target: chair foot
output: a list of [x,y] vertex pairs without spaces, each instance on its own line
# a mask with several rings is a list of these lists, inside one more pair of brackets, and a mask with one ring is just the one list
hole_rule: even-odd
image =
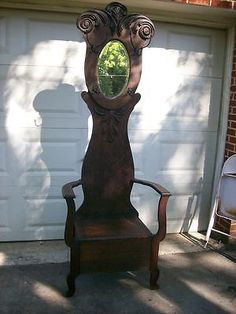
[[159,284],[158,286],[157,281],[159,277],[159,270],[157,267],[155,270],[151,270],[150,273],[150,288],[151,290],[155,290],[159,289]]
[[76,277],[74,275],[70,274],[67,276],[67,280],[68,290],[66,293],[66,297],[72,297],[74,294],[76,289],[75,288],[75,279]]
[[160,287],[157,283],[153,285],[150,284],[150,290],[158,290]]

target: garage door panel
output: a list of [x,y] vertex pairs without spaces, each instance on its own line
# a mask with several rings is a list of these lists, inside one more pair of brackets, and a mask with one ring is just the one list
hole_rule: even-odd
[[[43,18],[27,18],[27,27],[28,33],[27,32],[28,41],[28,45],[30,48],[36,46],[34,45],[41,41],[58,40],[65,41],[72,40],[77,43],[79,38],[83,38],[80,33],[74,26],[75,26],[73,22],[67,22],[48,20],[48,21]],[[61,31],[63,28],[63,32]]]
[[64,202],[62,202],[61,197],[59,199],[59,197],[54,199],[53,198],[47,199],[45,200],[44,198],[40,199],[41,198],[33,199],[26,199],[26,201],[28,205],[26,213],[26,226],[32,227],[43,226],[60,226],[64,225],[66,216],[66,212],[64,204]]
[[180,119],[183,115],[186,118],[190,118],[194,119],[196,117],[204,119],[208,119],[209,113],[209,107],[205,105],[210,103],[210,98],[212,85],[210,80],[205,78],[193,77],[185,77],[181,76],[179,79],[179,85],[177,89],[174,94],[167,98],[166,101],[168,106],[168,110],[167,116],[173,117],[174,116]]
[[180,51],[193,52],[198,52],[206,54],[209,54],[211,50],[211,37],[212,36],[203,34],[195,33],[186,32],[186,30],[179,28],[178,27],[179,31],[178,30],[170,29],[169,27],[169,30],[167,38],[167,43],[166,48],[168,49],[172,49]]
[[0,232],[1,232],[5,231],[1,229],[5,229],[7,228],[8,229],[9,224],[8,215],[9,207],[8,198],[2,197],[0,197],[0,214],[1,218],[0,225]]
[[6,157],[6,143],[0,141],[0,171],[1,175],[4,174],[6,174],[7,170]]
[[[187,75],[197,75],[206,76],[221,77],[224,66],[224,60],[222,57],[224,54],[225,46],[219,43],[224,42],[226,34],[224,30],[215,30],[204,28],[200,28],[192,26],[158,23],[156,27],[158,35],[152,42],[150,46],[152,48],[167,50],[166,53],[161,54],[164,58],[168,58],[169,64],[165,63],[161,66],[172,70],[173,71],[177,71]],[[149,48],[144,51],[144,55],[150,53]],[[160,65],[160,60],[153,60]],[[148,62],[151,62],[150,58]]]
[[[201,196],[200,191],[198,191],[193,194],[189,194],[185,193],[181,194],[175,194],[170,203],[172,210],[167,210],[167,214],[168,220],[179,220],[195,218],[195,210],[198,210],[199,206],[198,203]],[[173,210],[174,208],[177,210]]]
[[149,91],[149,94],[145,91],[142,96],[140,103],[136,106],[134,114],[131,118],[129,125],[130,128],[148,128],[157,129],[196,130],[216,131],[218,126],[215,122],[219,117],[219,113],[221,94],[221,81],[217,79],[191,78],[179,78],[179,83],[172,89],[166,87],[163,81],[159,85],[158,81],[162,79],[160,77],[156,79],[158,91],[156,91],[154,87]]
[[[216,139],[215,135],[211,133],[207,133],[193,132],[190,135],[189,133],[185,135],[183,131],[181,134],[169,134],[172,132],[164,132],[163,136],[161,139],[159,150],[159,154],[161,154],[160,171],[168,171],[175,175],[175,170],[178,174],[179,170],[184,172],[189,171],[193,172],[194,171],[199,172],[203,174],[205,170],[206,157],[209,152],[211,156],[211,152],[215,150],[216,146]],[[167,138],[163,139],[164,135]],[[172,142],[172,140],[175,136],[175,138]]]
[[[153,108],[154,114],[153,115],[149,114],[143,114],[138,107],[136,110],[131,118],[130,117],[129,128],[131,130],[135,130],[136,128],[146,130],[147,128],[153,130],[153,132],[177,130],[177,131],[181,130],[190,131],[198,131],[199,129],[207,131],[209,126],[215,130],[216,126],[211,119],[207,120],[206,118],[196,117],[192,118],[183,116],[180,120],[180,117],[176,117],[173,115],[170,117],[164,119],[160,114],[155,114],[155,108]],[[156,99],[153,103],[153,107],[157,104]],[[149,106],[146,106],[147,111]],[[217,116],[219,114],[214,114]]]
[[25,219],[22,226],[23,232],[21,232],[25,238],[50,239],[59,239],[63,237],[65,220],[67,212],[64,201],[61,196],[61,186],[51,186],[45,195],[44,191],[38,191],[36,186],[34,186],[30,189],[24,190],[23,199],[23,203],[24,215]]
[[[82,147],[87,144],[88,136],[88,129],[86,128],[82,128],[78,127],[76,130],[73,128],[69,128],[66,130],[63,128],[50,128],[42,128],[40,125],[39,127],[29,128],[25,128],[25,130],[23,140],[26,142],[31,143],[38,142],[39,140],[46,143],[59,143],[63,142],[68,143],[75,143],[80,142],[80,147]],[[85,152],[84,148],[83,151]],[[20,127],[19,130],[21,129]]]
[[74,115],[80,113],[80,106],[77,105],[80,99],[80,93],[76,93],[74,86],[68,84],[64,84],[54,89],[49,89],[40,91],[35,97],[33,102],[33,106],[36,111],[40,112],[41,115],[44,116],[47,114],[51,114],[51,118],[55,118],[55,114],[70,114]]
[[82,161],[84,157],[85,151],[88,141],[88,131],[77,129],[76,131],[72,129],[69,133],[62,129],[45,129],[42,135],[35,139],[33,135],[28,133],[29,137],[25,142],[26,151],[31,150],[35,147],[36,153],[31,155],[27,153],[28,161],[21,170],[22,174],[19,181],[22,187],[33,186],[37,186],[43,188],[47,186],[64,184],[66,181],[77,180],[80,176]]
[[83,74],[83,62],[85,55],[86,46],[82,38],[82,36],[75,26],[75,21],[67,22],[58,22],[33,19],[27,19],[27,55],[31,50],[31,58],[29,61],[30,64],[41,65],[71,67],[75,67]]
[[10,173],[9,156],[8,147],[8,143],[6,137],[5,130],[1,128],[0,129],[0,188],[0,196],[7,191],[8,185],[9,187],[12,183],[12,179]]
[[[38,93],[44,90],[49,91],[56,88],[59,85],[64,83],[69,84],[71,83],[72,87],[79,89],[82,85],[81,89],[85,87],[84,77],[83,73],[77,72],[77,70],[73,68],[60,67],[54,66],[50,67],[50,71],[47,66],[40,66],[34,67],[34,65],[27,65],[13,64],[9,67],[5,65],[1,65],[0,70],[1,78],[3,74],[7,80],[5,88],[6,89],[10,94],[10,90],[7,90],[8,86],[12,88],[12,92],[20,92],[25,93],[25,98],[30,92],[29,96],[34,99]],[[18,85],[14,85],[14,83],[20,82],[24,86]],[[67,96],[70,97],[69,92],[71,91],[63,90],[64,93],[68,92]],[[67,106],[70,106],[69,102]],[[60,95],[64,98],[61,93]]]
[[[172,130],[174,129],[179,131],[184,130],[193,130],[198,131],[199,129],[207,131],[217,131],[219,125],[214,121],[218,121],[221,101],[221,87],[222,82],[220,79],[200,77],[179,76],[174,79],[172,85],[172,79],[165,80],[161,75],[157,74],[155,79],[151,82],[147,81],[143,86],[141,92],[143,91],[141,101],[137,105],[133,116],[129,124],[130,128],[157,129]],[[147,83],[148,84],[147,91],[146,89]]]
[[[81,34],[75,26],[74,20],[70,22],[59,22],[40,20],[30,18],[27,22],[27,46],[28,50],[33,50],[37,47],[43,55],[37,57],[36,61],[35,59],[36,64],[57,65],[62,65],[62,60],[68,66],[80,66],[84,59],[86,46],[83,39]],[[47,53],[46,48],[48,51],[47,58],[44,58],[45,54]],[[80,52],[84,55],[79,55]],[[54,45],[50,45],[51,42]]]
[[[19,186],[22,193],[25,189],[33,191],[31,193],[36,193],[40,194],[43,190],[47,196],[51,189],[51,187],[55,186],[59,191],[61,198],[61,189],[64,184],[71,181],[75,181],[79,179],[80,179],[81,176],[79,172],[67,172],[63,173],[62,171],[54,172],[45,171],[45,172],[38,173],[40,172],[32,173],[28,172],[27,174],[22,175],[18,181]],[[28,185],[31,185],[31,187],[27,188]]]
[[13,60],[17,58],[25,52],[26,46],[26,35],[25,37],[26,26],[25,28],[26,23],[24,19],[20,17],[12,16],[0,16],[0,40],[1,38],[0,51],[1,60],[0,64],[4,64],[9,65]]
[[[42,128],[46,127],[73,128],[87,128],[89,114],[88,110],[84,105],[81,96],[81,92],[84,88],[84,81],[74,70],[69,71],[65,77],[63,69],[52,68],[49,75],[46,67],[40,67],[35,71],[33,67],[18,66],[10,69],[6,74],[7,68],[0,67],[0,74],[2,72],[6,79],[2,81],[3,94],[5,96],[0,105],[5,114],[0,121],[1,125],[12,128],[21,127],[38,127]],[[15,76],[10,73],[14,72]]]
[[41,65],[54,66],[71,67],[75,66],[83,72],[83,63],[86,47],[81,35],[75,26],[75,19],[65,22],[54,22],[52,17],[51,21],[40,20],[24,17],[14,17],[0,16],[0,48],[1,64],[28,65]]
[[217,138],[214,132],[200,132],[178,131],[180,132],[172,131],[163,131],[155,132],[155,130],[135,130],[137,131],[130,130],[129,135],[135,162],[135,167],[139,169],[143,169],[143,174],[152,176],[167,175],[174,177],[179,174],[189,172],[193,179],[195,178],[194,173],[198,174],[205,175],[205,167],[207,162],[209,178],[212,176],[213,166],[211,167],[209,158],[211,158],[213,150],[215,151]]
[[4,17],[0,17],[0,54],[6,54],[9,48],[8,49],[7,38],[7,32],[6,34],[7,26],[7,19]]
[[49,172],[56,172],[56,171],[60,172],[75,171],[75,167],[77,164],[77,153],[79,148],[77,143],[65,143],[67,142],[55,143],[41,142],[42,152],[39,157],[42,159],[37,159],[28,171],[28,172],[43,171],[47,170]]
[[1,121],[3,118],[3,116],[2,116],[4,112],[4,88],[6,77],[6,71],[3,71],[3,68],[0,64],[0,109]]
[[[219,115],[220,104],[221,94],[221,86],[222,82],[218,79],[212,79],[201,77],[195,78],[186,76],[188,77],[180,79],[180,82],[178,88],[175,93],[166,99],[165,106],[168,107],[168,110],[166,119],[170,118],[181,121],[184,116],[185,123],[182,127],[179,123],[179,130],[187,128],[195,129],[197,131],[204,126],[206,131],[217,131],[218,126],[214,121],[218,121]],[[187,124],[187,123],[189,123],[189,128]]]
[[10,238],[10,237],[14,232],[12,222],[12,217],[11,213],[12,209],[11,207],[13,203],[11,198],[12,196],[13,190],[12,186],[9,185],[9,181],[7,180],[6,180],[4,185],[4,182],[0,182],[0,239],[2,240],[6,240]]
[[[84,157],[85,152],[88,141],[88,129],[73,129],[66,130],[63,128],[47,128],[43,129],[39,128],[27,128],[23,130],[24,132],[22,142],[25,148],[25,152],[28,156],[29,160],[31,159],[36,164],[32,165],[30,162],[30,166],[26,169],[34,168],[32,169],[37,170],[43,169],[40,164],[37,165],[38,160],[41,160],[45,162],[47,166],[47,170],[49,167],[60,170],[60,167],[65,170],[66,169],[75,169],[75,165]],[[31,153],[31,156],[28,154]]]

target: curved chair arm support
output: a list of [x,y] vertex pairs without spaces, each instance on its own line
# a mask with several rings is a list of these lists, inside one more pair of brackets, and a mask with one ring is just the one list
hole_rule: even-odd
[[158,193],[162,196],[169,196],[167,197],[171,196],[171,193],[166,189],[162,186],[156,183],[150,181],[134,178],[133,182],[136,183],[137,183],[148,186],[152,188]]
[[67,214],[65,230],[65,241],[67,246],[71,247],[73,242],[73,225],[75,212],[76,208],[74,200],[75,196],[73,189],[74,188],[82,184],[82,181],[80,180],[76,181],[75,181],[65,184],[62,188],[62,194],[66,201],[67,205],[67,210],[68,208]]
[[134,178],[133,182],[136,183],[151,187],[153,189],[161,196],[158,205],[158,218],[159,228],[157,232],[154,236],[154,241],[160,242],[161,241],[165,238],[166,232],[166,208],[168,200],[168,199],[171,195],[171,193],[166,189],[160,185],[153,182],[148,181]]
[[63,198],[67,199],[70,198],[74,199],[75,197],[75,195],[73,191],[73,188],[78,186],[82,184],[82,181],[81,180],[77,180],[77,181],[70,182],[66,184],[62,187],[62,192]]

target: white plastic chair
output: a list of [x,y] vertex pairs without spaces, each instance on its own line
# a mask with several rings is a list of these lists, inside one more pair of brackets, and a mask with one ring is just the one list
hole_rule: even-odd
[[236,153],[226,160],[223,166],[221,176],[219,181],[215,199],[213,208],[209,224],[206,235],[206,242],[205,247],[207,246],[210,236],[211,232],[214,231],[218,233],[222,234],[226,236],[236,238],[236,236],[233,236],[218,229],[214,226],[215,221],[217,216],[231,221],[236,219]]

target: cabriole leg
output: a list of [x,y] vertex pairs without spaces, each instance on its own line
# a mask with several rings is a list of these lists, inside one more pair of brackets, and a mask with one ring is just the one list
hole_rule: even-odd
[[74,294],[76,289],[75,282],[76,278],[80,273],[80,267],[79,252],[79,248],[73,249],[71,247],[70,258],[70,272],[67,277],[67,280],[68,290],[66,294],[66,297],[72,297]]
[[159,285],[157,283],[159,276],[159,270],[157,266],[156,269],[151,270],[150,273],[150,289],[152,290],[159,289]]
[[74,295],[75,291],[75,282],[76,276],[73,274],[69,273],[67,277],[67,280],[68,290],[66,294],[66,297],[72,297]]
[[152,252],[150,264],[150,289],[152,290],[159,289],[159,285],[157,283],[159,276],[158,260],[159,244],[160,243],[153,242],[152,247]]

